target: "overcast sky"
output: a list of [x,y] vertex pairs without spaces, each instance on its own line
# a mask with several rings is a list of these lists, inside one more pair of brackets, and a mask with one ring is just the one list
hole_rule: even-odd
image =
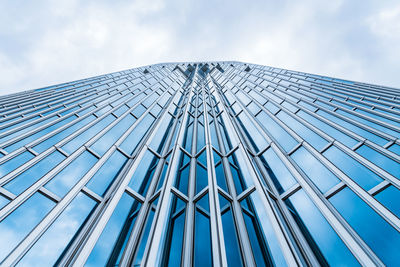
[[308,72],[353,80],[400,87],[400,1],[353,0],[255,1],[221,1],[178,1],[144,0],[133,1],[117,0],[112,1],[90,0],[34,0],[0,0],[0,95],[83,78],[154,63],[184,61],[235,60]]

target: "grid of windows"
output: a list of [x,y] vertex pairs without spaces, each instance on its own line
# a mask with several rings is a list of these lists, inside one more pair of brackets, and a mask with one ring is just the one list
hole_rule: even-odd
[[399,264],[400,222],[400,93],[398,89],[239,62],[190,62],[152,65],[0,97],[0,263],[5,266],[71,265],[106,266],[208,266],[383,265],[395,266]]

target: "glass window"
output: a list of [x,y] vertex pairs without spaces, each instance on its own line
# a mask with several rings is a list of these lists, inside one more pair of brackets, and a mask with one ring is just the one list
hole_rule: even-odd
[[146,114],[144,117],[135,127],[122,143],[120,146],[123,150],[129,154],[133,153],[137,146],[144,137],[149,130],[155,119],[149,114]]
[[26,151],[22,153],[13,158],[7,160],[7,161],[0,165],[0,177],[2,177],[10,172],[14,170],[28,161],[33,158],[34,158],[34,155],[28,151]]
[[362,187],[366,190],[368,190],[372,188],[381,182],[383,178],[381,178],[373,172],[351,157],[346,154],[342,151],[334,146],[332,146],[322,154],[330,161]]
[[30,186],[42,177],[56,166],[66,158],[59,151],[55,151],[22,173],[6,184],[4,187],[11,192],[16,195],[18,195],[24,191]]
[[[0,261],[2,261],[18,244],[45,216],[55,205],[55,203],[41,194],[40,193],[36,193],[33,195],[9,215],[0,223],[0,236],[2,237],[2,241],[0,243]],[[3,242],[6,240],[8,242]]]
[[301,109],[297,114],[304,119],[326,133],[328,135],[336,139],[349,147],[352,147],[359,142],[352,138],[333,127],[303,111]]
[[96,202],[89,197],[82,193],[79,193],[75,198],[33,246],[22,259],[19,263],[19,265],[28,266],[26,265],[35,266],[49,266],[54,264],[57,265],[57,261],[74,237],[79,232],[80,228],[96,205]]
[[392,144],[394,145],[391,145],[388,149],[393,152],[399,155],[400,155],[400,145],[396,144]]
[[134,173],[129,184],[130,187],[137,192],[141,194],[145,195],[147,191],[147,189],[153,177],[159,158],[157,157],[149,151],[147,150],[144,155]]
[[115,151],[105,162],[91,179],[86,186],[94,192],[101,196],[103,195],[114,180],[123,168],[128,159],[119,151]]
[[30,136],[26,137],[23,139],[5,148],[6,152],[11,152],[39,138],[68,123],[77,118],[76,116],[72,116],[67,118],[66,119],[56,123]]
[[291,156],[292,158],[297,164],[320,190],[323,194],[341,181],[332,173],[317,159],[309,152],[303,147],[298,148]]
[[400,178],[400,164],[386,156],[382,155],[382,154],[365,145],[363,145],[357,149],[356,152],[376,165],[380,167],[394,176]]
[[389,187],[376,195],[375,198],[385,206],[396,215],[400,218],[400,203],[399,198],[400,200],[400,190],[393,186],[389,186]]
[[398,232],[391,226],[360,198],[348,188],[345,188],[330,198],[329,200],[338,211],[377,255],[387,266],[398,266],[398,249],[400,246],[400,233]]
[[226,253],[228,265],[231,266],[243,266],[243,264],[240,251],[237,237],[236,232],[235,224],[232,215],[231,209],[229,208],[221,215],[222,219],[223,233],[225,244]]
[[[196,208],[195,218],[194,249],[194,266],[212,266],[211,240],[211,234],[209,216],[200,209]],[[208,210],[208,199],[204,200],[206,201],[201,202],[201,207],[207,211]],[[203,199],[208,198],[208,194],[207,194],[201,198]],[[200,202],[196,202],[196,206],[199,207]]]
[[262,135],[252,122],[251,122],[249,117],[242,112],[237,118],[242,127],[243,130],[249,139],[249,140],[256,150],[259,151],[266,147],[268,143],[267,141]]
[[295,132],[299,135],[309,143],[315,148],[320,151],[324,146],[326,146],[328,142],[313,131],[308,128],[304,125],[290,116],[286,113],[286,112],[282,111],[277,114],[278,118],[282,121]]
[[170,131],[171,131],[174,120],[173,120],[171,115],[167,113],[161,121],[160,126],[157,131],[162,134],[156,134],[153,138],[150,144],[150,148],[151,147],[159,153],[161,153],[165,143]]
[[46,150],[50,147],[54,145],[65,138],[77,131],[95,119],[96,118],[92,115],[90,116],[85,118],[76,123],[60,132],[48,138],[42,142],[32,148],[36,151],[40,153]]
[[113,266],[112,254],[114,254],[116,250],[121,250],[121,245],[122,239],[129,238],[128,230],[132,228],[135,222],[137,216],[136,211],[140,209],[140,203],[135,200],[126,193],[124,193],[118,203],[106,225],[89,256],[85,266],[104,266],[109,263]]
[[269,116],[264,112],[260,112],[257,116],[257,118],[261,123],[261,124],[270,134],[277,141],[279,145],[283,147],[287,152],[291,150],[298,142],[290,135],[277,123]]
[[90,147],[101,156],[119,139],[121,135],[125,133],[126,131],[136,120],[134,117],[129,114],[128,114],[102,136]]
[[264,152],[260,158],[267,171],[275,185],[279,193],[282,193],[291,188],[296,182],[295,178],[292,175],[287,168],[279,158],[273,150],[273,149],[269,148],[266,152]]
[[308,197],[303,190],[300,190],[287,199],[286,203],[300,229],[307,240],[311,248],[314,252],[321,264],[333,266],[341,265],[348,266],[359,265],[354,257],[317,208]]
[[107,126],[113,121],[116,119],[113,115],[108,115],[92,126],[81,133],[66,144],[62,147],[67,153],[72,153],[81,146],[85,144],[88,140],[94,136],[103,129]]
[[92,167],[97,161],[97,158],[87,151],[85,151],[70,163],[60,172],[48,182],[45,186],[47,189],[61,197],[62,197],[83,177]]

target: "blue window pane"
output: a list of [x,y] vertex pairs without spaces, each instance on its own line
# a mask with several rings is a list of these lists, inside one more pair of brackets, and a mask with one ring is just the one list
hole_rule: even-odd
[[286,112],[282,111],[280,111],[277,115],[278,118],[286,124],[295,132],[298,134],[315,148],[320,151],[327,143],[327,141],[311,130],[292,117],[287,114]]
[[396,144],[392,144],[394,145],[391,145],[388,149],[393,152],[399,155],[400,155],[400,145]]
[[53,223],[22,259],[19,263],[19,265],[26,266],[49,266],[55,264],[62,253],[68,246],[69,243],[78,232],[84,222],[95,206],[96,202],[84,194],[80,192],[62,213]]
[[400,218],[400,200],[399,202],[400,196],[400,190],[393,186],[389,186],[389,187],[376,195],[375,198],[385,206],[396,215]]
[[228,209],[222,216],[223,233],[225,244],[226,254],[229,267],[230,266],[243,266],[242,260],[235,228],[235,225],[233,220],[232,213],[230,209]]
[[158,128],[158,132],[163,134],[158,134],[154,136],[150,144],[151,149],[152,148],[159,153],[161,152],[163,147],[170,132],[174,121],[171,115],[166,113],[166,117],[160,122],[160,127]]
[[40,161],[24,172],[16,177],[5,185],[4,187],[15,195],[19,195],[21,193],[52,169],[65,159],[64,155],[57,151],[55,151],[45,158]]
[[155,120],[151,115],[147,114],[132,131],[121,144],[120,147],[129,154],[132,154],[136,148],[139,143],[143,138],[150,128],[154,121]]
[[28,151],[26,151],[13,158],[7,160],[7,161],[0,165],[0,177],[1,177],[7,174],[25,163],[31,159],[34,158],[34,155]]
[[336,233],[302,189],[291,196],[289,198],[286,202],[293,215],[296,222],[306,238],[315,254],[322,265],[327,264],[326,263],[332,266],[355,266],[359,265],[354,257]]
[[210,225],[209,218],[202,213],[197,211],[195,215],[195,228],[194,251],[194,266],[212,266],[211,243]]
[[377,175],[355,160],[334,146],[332,146],[322,154],[328,158],[329,162],[330,161],[335,165],[342,171],[356,182],[362,187],[366,190],[368,190],[375,186],[383,180]]
[[355,125],[341,119],[326,112],[321,110],[316,111],[325,117],[330,120],[360,135],[380,145],[384,145],[388,142],[387,140],[380,137]]
[[132,198],[128,194],[124,193],[119,201],[102,233],[88,258],[85,266],[105,266],[108,262],[111,255],[114,250],[118,248],[117,242],[118,242],[119,236],[123,230],[134,225],[136,217],[132,220],[128,217],[135,211],[140,208],[139,203]]
[[[267,140],[266,140],[252,122],[251,122],[249,117],[242,112],[238,117],[237,116],[239,122],[242,126],[243,131],[245,132],[249,139],[252,144],[257,151],[259,151],[266,147],[268,144]],[[288,142],[290,146],[290,139],[288,139]]]
[[93,116],[89,116],[80,121],[76,123],[64,130],[60,132],[45,140],[39,144],[33,147],[34,150],[40,153],[46,150],[50,147],[72,134],[96,118]]
[[272,136],[287,152],[291,150],[298,142],[290,135],[277,123],[269,116],[264,112],[260,112],[257,116],[262,125]]
[[275,185],[280,194],[292,187],[296,182],[295,178],[292,175],[287,168],[271,148],[264,152],[260,158],[267,171]]
[[111,115],[108,115],[100,121],[93,125],[88,129],[83,132],[70,141],[62,147],[66,152],[71,153],[84,144],[91,138],[107,126],[113,121],[115,120],[115,117]]
[[134,266],[140,266],[140,265],[142,261],[145,250],[146,244],[149,237],[149,234],[153,220],[155,211],[152,209],[151,209],[148,216],[142,237],[141,236],[141,241],[138,248],[136,253],[134,262]]
[[342,143],[350,147],[354,146],[357,142],[356,140],[352,138],[333,127],[303,111],[301,109],[297,114],[304,119],[315,126],[316,127],[320,129],[326,133],[330,136],[336,139]]
[[398,266],[398,249],[400,246],[400,233],[398,232],[391,226],[370,207],[354,193],[348,188],[347,187],[329,199],[334,206],[346,220],[356,231],[360,236],[387,266]]
[[318,160],[309,152],[303,147],[298,148],[291,156],[293,159],[313,182],[320,190],[324,193],[340,182],[340,180],[333,174]]
[[389,158],[389,157],[385,156],[369,147],[365,145],[363,145],[355,151],[359,153],[359,154],[373,163],[390,173],[394,176],[400,178],[400,164]]
[[61,197],[62,197],[82,178],[97,161],[97,158],[87,151],[85,151],[80,155],[54,177],[53,176],[52,180],[45,185],[46,188]]
[[1,209],[10,202],[9,201],[9,200],[3,196],[1,194],[0,196],[0,209]]
[[134,173],[129,184],[130,187],[137,192],[141,194],[146,194],[147,190],[148,187],[152,178],[159,159],[153,154],[151,152],[147,151],[146,151],[142,159]]
[[19,141],[5,148],[6,151],[9,152],[16,150],[16,149],[25,145],[39,138],[64,125],[70,122],[76,118],[76,116],[72,116],[68,118],[52,125],[38,132]]
[[92,145],[91,148],[100,155],[102,156],[126,131],[136,120],[134,117],[129,114],[125,117],[115,125]]
[[128,159],[121,153],[119,151],[115,151],[100,168],[87,184],[86,186],[94,192],[101,196],[104,194],[110,185],[121,171]]
[[0,236],[2,237],[2,241],[0,241],[0,261],[2,261],[17,245],[44,217],[55,205],[55,203],[49,199],[39,193],[35,193],[12,213],[3,220],[0,224]]
[[207,170],[204,168],[199,164],[197,164],[196,167],[196,194],[198,193],[204,188],[208,185],[208,177]]

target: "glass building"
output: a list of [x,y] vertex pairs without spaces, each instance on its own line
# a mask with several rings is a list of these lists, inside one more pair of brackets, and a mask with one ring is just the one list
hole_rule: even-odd
[[151,65],[0,97],[0,261],[3,266],[192,266],[399,266],[400,259],[400,90],[393,88],[238,62],[189,62]]

